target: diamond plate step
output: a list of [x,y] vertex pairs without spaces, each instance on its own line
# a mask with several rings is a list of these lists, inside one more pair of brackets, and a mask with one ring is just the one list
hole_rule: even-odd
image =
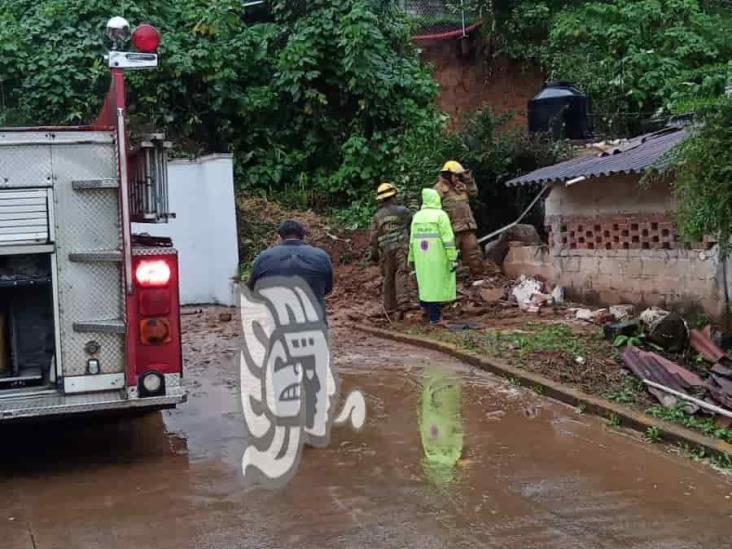
[[118,179],[114,178],[103,178],[101,179],[77,180],[72,180],[72,188],[77,191],[86,190],[111,189],[115,189],[119,187]]
[[108,320],[96,320],[73,322],[73,330],[78,333],[97,333],[118,334],[122,334],[126,333],[126,327],[125,322],[121,319],[112,319]]
[[122,252],[118,250],[93,250],[95,251],[74,252],[69,254],[69,260],[73,262],[121,262],[123,258]]

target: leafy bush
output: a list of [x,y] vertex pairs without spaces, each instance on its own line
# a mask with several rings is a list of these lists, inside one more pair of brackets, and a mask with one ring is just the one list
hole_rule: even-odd
[[41,124],[78,123],[92,119],[100,105],[109,77],[102,61],[104,26],[110,15],[119,14],[134,22],[146,21],[160,27],[163,37],[160,70],[129,75],[130,111],[137,129],[162,128],[187,151],[198,153],[230,150],[235,153],[238,179],[243,188],[252,193],[295,192],[316,206],[349,204],[371,190],[379,180],[399,172],[414,178],[414,169],[404,164],[405,148],[441,133],[443,121],[433,106],[438,89],[409,42],[409,23],[393,3],[376,0],[308,1],[272,0],[265,21],[249,22],[239,0],[121,0],[111,14],[109,2],[98,0],[9,0],[0,4],[0,70],[3,100],[0,124]]
[[673,190],[679,201],[679,207],[677,215],[679,228],[686,239],[698,241],[705,235],[715,235],[718,239],[723,255],[728,255],[731,247],[730,239],[732,235],[732,99],[720,99],[713,105],[707,107],[702,114],[699,125],[691,129],[692,135],[670,153],[674,169]]
[[727,62],[732,54],[732,41],[727,39],[731,16],[704,12],[697,0],[615,0],[608,2],[587,2],[576,8],[564,10],[555,19],[549,36],[549,48],[543,60],[552,77],[573,82],[592,97],[594,111],[601,114],[595,124],[601,128],[620,133],[637,133],[641,128],[638,120],[673,110],[673,106],[695,97],[717,95],[723,91],[727,78]]

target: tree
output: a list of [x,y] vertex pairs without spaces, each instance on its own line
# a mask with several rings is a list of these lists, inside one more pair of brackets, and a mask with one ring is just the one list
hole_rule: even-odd
[[607,2],[595,1],[562,11],[555,19],[550,34],[548,50],[543,60],[552,78],[572,81],[592,97],[594,112],[600,114],[597,126],[623,133],[636,133],[640,128],[638,120],[671,111],[680,104],[700,95],[711,96],[721,94],[727,79],[727,63],[732,55],[732,42],[727,37],[732,18],[728,12],[710,13],[703,11],[697,0],[615,0]]
[[403,163],[408,148],[442,130],[443,120],[433,106],[438,89],[409,41],[408,23],[393,3],[376,0],[271,0],[268,13],[255,22],[246,15],[239,0],[120,0],[111,14],[109,3],[97,0],[5,0],[0,6],[0,124],[69,124],[91,120],[99,107],[109,78],[102,61],[104,24],[111,15],[123,15],[133,23],[150,22],[162,30],[161,65],[158,71],[129,74],[130,113],[135,127],[164,129],[184,150],[196,153],[234,151],[239,185],[253,192],[298,190],[314,205],[344,205],[368,195],[380,180],[407,171],[417,178]]
[[730,239],[732,235],[732,99],[727,98],[707,107],[701,118],[701,123],[691,130],[691,136],[672,151],[673,187],[679,202],[678,225],[683,235],[688,239],[699,241],[705,235],[713,235],[717,237],[723,257],[727,257],[731,248]]

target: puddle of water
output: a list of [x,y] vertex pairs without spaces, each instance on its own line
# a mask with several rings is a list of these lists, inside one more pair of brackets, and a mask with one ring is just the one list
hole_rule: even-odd
[[724,547],[732,533],[732,485],[705,469],[607,429],[603,423],[436,354],[370,339],[346,340],[342,333],[334,351],[343,380],[342,394],[359,387],[367,397],[367,423],[361,433],[336,427],[328,449],[305,448],[299,472],[286,488],[276,492],[245,492],[239,470],[244,438],[234,356],[201,346],[207,358],[188,369],[191,400],[176,411],[153,414],[130,422],[69,423],[0,429],[0,439],[5,441],[0,452],[0,532],[4,549],[30,548],[30,533],[39,548],[106,548],[137,546],[161,549],[185,547],[474,547],[666,549]]

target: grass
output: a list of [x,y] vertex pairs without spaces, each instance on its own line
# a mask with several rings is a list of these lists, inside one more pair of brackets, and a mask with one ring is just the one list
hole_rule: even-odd
[[607,422],[609,427],[617,429],[621,426],[621,421],[620,417],[616,414],[615,413],[611,413],[607,418]]
[[655,443],[660,442],[662,438],[659,429],[656,427],[648,427],[645,432],[644,436],[647,441],[651,443]]
[[725,454],[721,455],[717,454],[711,454],[702,448],[692,447],[686,444],[679,444],[679,449],[684,456],[695,461],[705,463],[728,475],[732,473],[732,456]]
[[602,397],[613,402],[621,404],[633,404],[637,403],[640,396],[643,395],[644,387],[642,382],[636,378],[628,376],[622,388],[604,393]]
[[667,408],[660,406],[653,406],[647,410],[647,413],[653,417],[681,425],[690,429],[698,431],[707,436],[732,443],[732,429],[721,427],[717,425],[713,419],[709,418],[702,418],[691,415],[681,407]]
[[493,331],[482,333],[464,333],[460,345],[471,351],[480,351],[492,356],[503,358],[510,357],[509,361],[516,367],[524,367],[527,360],[536,352],[563,352],[575,357],[583,355],[587,349],[583,338],[574,334],[569,326],[558,324],[529,323],[523,325],[520,331],[507,332]]
[[515,377],[509,377],[508,380],[510,385],[516,387],[521,387],[521,380]]

